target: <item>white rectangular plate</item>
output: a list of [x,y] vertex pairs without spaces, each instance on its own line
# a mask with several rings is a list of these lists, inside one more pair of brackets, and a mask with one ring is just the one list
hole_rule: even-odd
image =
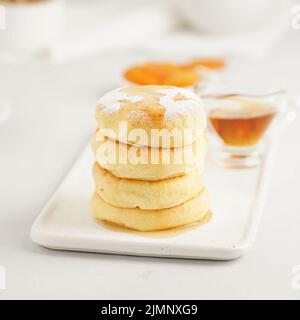
[[269,144],[262,163],[259,167],[250,169],[222,169],[215,166],[208,160],[205,176],[206,184],[212,199],[212,218],[208,223],[180,232],[160,232],[152,233],[132,232],[115,228],[109,228],[93,219],[90,208],[90,199],[94,189],[94,185],[91,175],[91,170],[94,159],[89,147],[84,151],[59,188],[36,220],[32,228],[31,235],[33,241],[41,245],[53,249],[134,255],[202,259],[229,260],[241,256],[254,242],[262,210],[267,177],[270,170],[271,144]]

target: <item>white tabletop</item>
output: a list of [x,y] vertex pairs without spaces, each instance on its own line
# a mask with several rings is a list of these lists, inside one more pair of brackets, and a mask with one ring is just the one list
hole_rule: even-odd
[[[4,95],[12,101],[13,114],[9,121],[0,126],[0,264],[6,268],[6,290],[0,290],[0,299],[19,298],[85,298],[98,299],[109,298],[140,299],[161,298],[300,298],[300,290],[293,289],[293,267],[300,264],[300,207],[299,203],[300,159],[300,119],[296,121],[282,134],[270,184],[263,217],[255,247],[241,259],[229,262],[219,262],[150,258],[52,251],[38,246],[31,241],[29,234],[32,223],[86,143],[95,125],[93,114],[96,100],[106,90],[115,85],[118,73],[133,57],[125,52],[92,59],[77,64],[51,68],[46,65],[0,65],[0,95]],[[278,81],[289,89],[292,94],[300,94],[300,31],[294,31],[292,35],[272,49],[269,56],[256,62],[254,67],[245,66],[244,76],[255,78],[259,72],[268,74],[270,81]]]

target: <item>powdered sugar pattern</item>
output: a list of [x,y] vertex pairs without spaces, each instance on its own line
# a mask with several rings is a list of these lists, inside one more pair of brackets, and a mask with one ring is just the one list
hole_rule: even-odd
[[144,99],[144,97],[142,96],[134,96],[132,97],[128,96],[126,100],[127,100],[133,103],[137,103],[143,101]]
[[171,98],[175,98],[177,95],[181,95],[187,99],[190,99],[195,100],[199,102],[201,102],[201,100],[196,94],[189,90],[184,89],[174,87],[176,88],[166,89],[162,89],[157,92],[160,93]]
[[98,104],[102,106],[104,106],[106,112],[110,113],[114,113],[118,112],[121,106],[121,102],[123,101],[127,101],[132,103],[136,103],[140,102],[144,100],[144,97],[140,95],[133,96],[129,96],[126,92],[120,91],[124,88],[119,88],[110,92],[109,92],[99,99]]
[[179,115],[184,116],[189,115],[191,111],[194,111],[195,109],[199,109],[199,105],[198,102],[191,100],[185,100],[177,101],[167,96],[163,96],[165,97],[160,98],[160,105],[164,106],[165,108],[165,112],[164,116],[166,120],[170,120]]
[[[165,120],[171,120],[177,117],[185,116],[186,117],[192,116],[193,112],[203,112],[203,116],[205,117],[201,99],[195,94],[192,91],[176,87],[164,88],[160,87],[152,93],[157,93],[161,95],[158,99],[159,104],[165,108],[164,116]],[[104,95],[98,102],[105,112],[112,114],[119,111],[122,102],[139,103],[146,99],[149,93],[141,91],[141,93],[136,95],[130,95],[126,91],[125,93],[126,88],[119,88]],[[127,119],[147,119],[149,115],[145,112],[140,110],[132,110],[127,114]],[[184,97],[181,99],[175,99],[179,96]]]
[[[201,103],[201,99],[196,95],[193,92],[179,88],[172,88],[170,89],[165,89],[159,90],[159,94],[160,93],[164,94],[164,96],[160,98],[159,102],[161,106],[165,107],[165,112],[164,116],[166,120],[170,120],[177,116],[184,116],[189,115],[191,111],[199,110],[203,110],[199,103]],[[184,100],[176,101],[174,98],[179,94],[188,100]]]

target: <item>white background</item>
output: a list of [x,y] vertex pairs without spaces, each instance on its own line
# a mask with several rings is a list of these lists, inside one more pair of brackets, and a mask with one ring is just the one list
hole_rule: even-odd
[[[118,85],[117,75],[123,67],[138,58],[128,52],[121,52],[91,59],[77,64],[51,68],[46,65],[16,65],[0,64],[0,95],[4,95],[12,101],[13,114],[9,121],[0,126],[0,264],[5,266],[7,275],[7,290],[0,290],[0,299],[17,298],[54,298],[113,299],[187,298],[201,299],[206,298],[300,298],[300,292],[292,289],[292,267],[300,264],[300,207],[299,203],[300,159],[300,117],[281,136],[263,217],[255,247],[243,258],[229,262],[218,262],[149,258],[51,251],[38,246],[31,242],[29,234],[32,223],[86,143],[95,125],[94,118],[95,102],[104,91]],[[291,94],[300,94],[300,31],[295,30],[284,40],[271,49],[267,57],[240,68],[240,75],[252,79],[260,78],[260,74],[266,74],[270,82],[275,80],[288,88]]]

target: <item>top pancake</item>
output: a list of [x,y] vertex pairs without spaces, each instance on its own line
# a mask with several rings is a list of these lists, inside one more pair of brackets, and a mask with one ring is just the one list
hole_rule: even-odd
[[114,90],[104,95],[98,102],[96,112],[96,117],[98,128],[104,132],[102,134],[114,140],[131,145],[135,145],[166,148],[173,147],[180,147],[191,144],[201,136],[206,126],[206,117],[202,102],[200,98],[189,90],[170,86],[133,86]]

